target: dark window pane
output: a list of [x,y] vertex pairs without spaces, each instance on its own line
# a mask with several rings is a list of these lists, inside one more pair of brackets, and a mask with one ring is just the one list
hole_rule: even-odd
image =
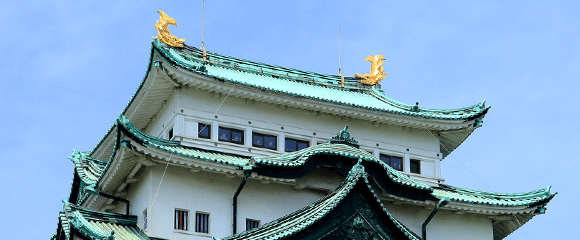
[[172,127],[169,131],[168,135],[170,135],[168,137],[170,141],[173,137],[173,129]]
[[264,146],[264,137],[260,135],[256,134],[253,134],[253,145],[256,146]]
[[381,160],[385,163],[390,166],[390,156],[385,155],[381,154],[380,156],[380,160]]
[[211,133],[211,125],[207,124],[208,125],[200,123],[198,125],[198,130],[199,132],[198,137],[201,138],[207,138],[207,139],[211,138],[210,131]]
[[220,128],[219,131],[219,140],[226,141],[230,141],[231,137],[230,136],[230,130],[228,129]]
[[231,132],[232,136],[231,134],[231,140],[232,142],[241,143],[243,142],[243,132],[232,130]]
[[264,139],[264,146],[267,148],[276,150],[277,146],[276,141],[277,140],[275,136],[265,136]]
[[298,147],[297,151],[298,150],[304,149],[308,147],[308,143],[304,142],[298,142]]
[[410,171],[411,173],[415,173],[420,174],[420,162],[416,160],[411,160],[410,163]]
[[297,150],[296,141],[291,139],[286,139],[285,142],[285,151],[288,152],[292,152]]
[[402,159],[397,157],[391,157],[390,162],[391,167],[397,170],[402,171]]

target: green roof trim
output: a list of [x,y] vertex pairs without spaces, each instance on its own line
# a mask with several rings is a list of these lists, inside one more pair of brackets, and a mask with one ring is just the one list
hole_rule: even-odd
[[527,208],[537,206],[549,202],[558,192],[550,193],[551,186],[533,191],[521,193],[498,193],[472,190],[463,188],[455,187],[443,184],[440,184],[439,187],[434,188],[432,195],[439,199],[447,198],[452,201],[494,206],[511,207],[518,207],[523,206]]
[[[251,239],[321,239],[325,237],[337,237],[346,235],[352,238],[355,235],[364,234],[359,237],[376,237],[382,239],[399,239],[403,238],[414,240],[422,239],[390,214],[375,194],[361,159],[351,170],[343,183],[332,192],[323,198],[297,211],[257,228],[221,239],[222,240]],[[379,205],[383,214],[387,215],[387,219],[380,219],[379,215],[372,214],[371,205]],[[374,199],[365,199],[360,189],[364,191]],[[375,227],[379,224],[393,227],[393,229]],[[358,191],[353,191],[358,183],[360,187]],[[368,223],[369,219],[377,221],[372,223]],[[317,229],[317,227],[326,228],[328,229]],[[342,206],[342,211],[337,207]],[[386,220],[391,223],[381,222]],[[298,235],[302,232],[306,234]],[[334,212],[334,215],[329,215]]]
[[453,120],[470,120],[481,117],[491,108],[485,106],[485,101],[466,108],[454,109],[436,109],[418,108],[419,112],[412,109],[417,105],[405,104],[387,97],[378,85],[374,86],[361,85],[356,78],[345,78],[345,88],[340,87],[341,77],[334,75],[327,75],[287,68],[226,56],[207,51],[208,61],[203,61],[203,51],[186,45],[182,48],[175,48],[153,39],[152,44],[159,52],[175,66],[179,66],[192,72],[229,82],[273,92],[279,93],[342,105],[356,107],[375,111],[429,118]]
[[525,206],[534,206],[546,203],[552,199],[557,193],[550,193],[550,187],[526,193],[497,193],[472,190],[441,184],[437,187],[432,187],[416,180],[401,172],[394,169],[367,151],[345,144],[333,144],[328,142],[297,151],[266,157],[247,157],[213,151],[182,146],[179,142],[157,138],[143,133],[136,129],[127,118],[122,115],[117,118],[117,122],[122,129],[126,129],[137,142],[142,142],[161,150],[174,154],[196,159],[239,167],[247,166],[253,159],[257,167],[264,166],[293,169],[299,167],[305,166],[307,162],[315,156],[321,155],[347,157],[356,160],[375,163],[381,166],[390,180],[399,185],[425,191],[437,199],[448,197],[451,201],[493,206],[508,206],[512,207]]
[[366,162],[372,162],[382,166],[383,170],[392,181],[401,185],[423,190],[431,190],[431,187],[425,184],[415,180],[399,171],[394,169],[370,153],[364,150],[345,144],[333,144],[328,142],[297,151],[268,157],[255,157],[256,164],[260,164],[280,167],[293,168],[303,166],[313,157],[317,155],[323,155],[347,157],[355,160],[359,159]]
[[89,156],[90,152],[85,152],[77,151],[73,150],[73,154],[68,158],[74,163],[75,167],[75,176],[69,197],[69,201],[73,203],[80,203],[84,202],[86,198],[91,194],[84,189],[87,187],[95,187],[99,179],[103,174],[107,166],[107,163],[101,160],[93,158]]
[[182,146],[179,141],[172,141],[154,137],[146,134],[138,130],[125,116],[122,115],[117,118],[117,123],[122,129],[126,129],[130,137],[137,141],[167,152],[174,154],[206,161],[235,166],[240,167],[247,165],[250,161],[250,157],[246,157],[206,150]]
[[[70,235],[76,233],[81,234],[83,239],[92,239],[96,240],[107,239],[145,240],[149,239],[137,225],[137,216],[131,215],[125,215],[114,213],[100,212],[79,207],[77,205],[64,201],[63,211],[59,212],[59,227],[56,234],[51,238],[57,240],[65,240],[72,239]],[[115,238],[110,238],[112,236]]]

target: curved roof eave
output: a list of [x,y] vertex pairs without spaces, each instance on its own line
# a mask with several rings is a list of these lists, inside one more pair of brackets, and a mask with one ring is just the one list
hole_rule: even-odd
[[415,105],[401,103],[386,96],[379,86],[369,86],[358,83],[353,78],[348,87],[340,87],[340,76],[327,75],[270,65],[207,52],[207,59],[203,60],[203,52],[197,48],[186,46],[182,48],[174,48],[153,39],[152,44],[174,67],[178,66],[191,72],[233,83],[256,88],[262,90],[342,105],[366,109],[381,112],[398,114],[426,118],[450,120],[471,120],[485,114],[489,108],[485,106],[485,101],[466,108],[454,109],[433,109],[421,108]]

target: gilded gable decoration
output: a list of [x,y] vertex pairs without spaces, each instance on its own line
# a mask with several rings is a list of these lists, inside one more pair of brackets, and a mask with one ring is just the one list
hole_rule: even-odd
[[157,39],[162,42],[174,47],[183,47],[183,43],[185,42],[185,39],[181,39],[171,35],[169,31],[169,24],[173,25],[177,27],[177,24],[174,18],[168,16],[167,14],[160,10],[156,11],[161,14],[160,15],[160,19],[155,25],[156,30],[157,28],[158,34]]
[[379,84],[381,80],[382,80],[389,74],[383,73],[384,69],[382,66],[384,61],[386,59],[384,56],[380,55],[370,55],[363,60],[371,62],[371,67],[370,74],[361,74],[357,73],[356,72],[355,77],[362,78],[361,83],[368,85],[372,85]]

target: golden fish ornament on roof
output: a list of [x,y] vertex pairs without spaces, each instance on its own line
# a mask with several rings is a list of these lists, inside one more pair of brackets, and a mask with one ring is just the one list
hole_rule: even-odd
[[161,14],[160,15],[160,20],[155,24],[155,28],[157,29],[158,34],[157,39],[162,42],[174,47],[183,47],[183,43],[185,42],[185,39],[181,39],[171,35],[169,31],[169,24],[173,25],[177,27],[177,24],[175,20],[167,15],[167,14],[160,10],[156,11]]
[[383,65],[383,61],[387,59],[384,56],[380,55],[370,55],[363,60],[366,61],[370,61],[371,63],[371,67],[370,74],[361,74],[357,73],[356,72],[355,77],[362,78],[361,83],[368,85],[372,85],[379,84],[381,80],[382,80],[389,74],[383,73],[384,69],[382,66]]

